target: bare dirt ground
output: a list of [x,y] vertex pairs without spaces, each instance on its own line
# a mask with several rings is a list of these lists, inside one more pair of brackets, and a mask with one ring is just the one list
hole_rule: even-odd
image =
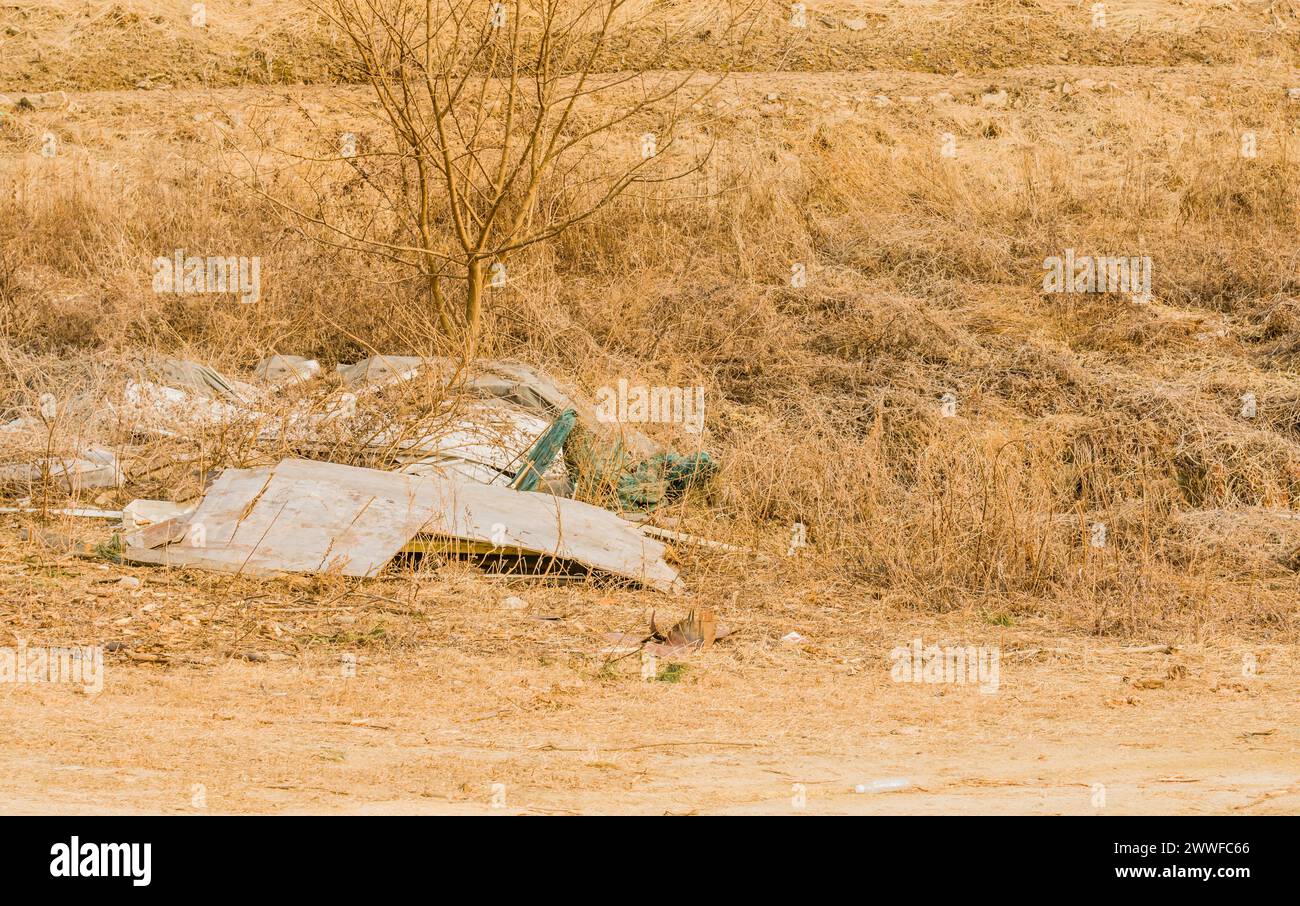
[[[600,654],[602,630],[642,626],[651,607],[664,619],[687,605],[632,590],[494,584],[467,572],[332,585],[330,580],[224,578],[96,563],[16,541],[12,526],[5,529],[2,605],[8,627],[31,646],[94,637],[109,645],[102,693],[88,694],[70,685],[0,685],[0,809],[6,813],[733,813],[1283,814],[1300,810],[1297,648],[1216,637],[1151,651],[1149,643],[1064,635],[1048,621],[1027,618],[996,626],[973,614],[907,616],[830,587],[816,609],[766,591],[761,599],[722,599],[718,614],[738,631],[706,652],[658,664],[658,680],[643,681],[639,661]],[[945,644],[998,646],[1001,656],[998,691],[984,694],[974,686],[894,683],[888,651],[915,638]],[[912,781],[905,791],[858,795],[854,785],[899,776]],[[529,602],[521,611],[501,607],[509,593]],[[780,640],[792,628],[807,638],[797,646]],[[122,575],[141,579],[139,589],[118,586]],[[355,676],[340,665],[347,653],[356,658]]]
[[[111,663],[107,691],[92,697],[53,687],[8,687],[0,695],[0,713],[11,731],[0,745],[0,809],[7,813],[490,813],[498,782],[506,813],[792,813],[797,783],[806,785],[806,812],[814,814],[1016,813],[1025,814],[1292,814],[1300,807],[1294,677],[1263,674],[1248,682],[1223,681],[1212,667],[1169,688],[1132,693],[1119,674],[1156,668],[1164,658],[1134,656],[1015,665],[1001,693],[889,685],[886,665],[854,677],[810,668],[795,654],[780,653],[771,666],[738,667],[721,658],[694,665],[690,682],[599,681],[578,671],[528,667],[486,656],[377,660],[347,680],[326,664],[225,664],[202,671]],[[913,779],[914,789],[865,796],[851,791],[856,783],[897,775]],[[207,808],[194,807],[195,784],[203,784]],[[1095,784],[1105,784],[1105,807],[1094,806]],[[1197,650],[1187,657],[1216,661],[1221,652]]]

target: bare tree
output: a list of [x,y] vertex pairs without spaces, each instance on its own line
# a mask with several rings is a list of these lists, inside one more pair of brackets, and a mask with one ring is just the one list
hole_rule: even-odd
[[[370,108],[384,139],[363,147],[342,145],[309,160],[297,152],[297,176],[310,188],[303,202],[258,179],[257,188],[317,239],[391,259],[415,283],[445,335],[472,357],[479,345],[486,288],[505,277],[505,262],[514,253],[552,238],[603,209],[634,185],[680,179],[704,166],[708,151],[672,154],[684,116],[723,80],[727,66],[708,73],[663,69],[684,37],[706,38],[722,60],[739,49],[754,20],[754,6],[735,7],[727,0],[695,6],[691,17],[671,20],[642,0],[322,0],[318,6],[350,49],[355,79],[371,86],[376,104]],[[367,217],[344,217],[337,189],[321,166],[331,162],[351,168],[350,179],[364,188]]]

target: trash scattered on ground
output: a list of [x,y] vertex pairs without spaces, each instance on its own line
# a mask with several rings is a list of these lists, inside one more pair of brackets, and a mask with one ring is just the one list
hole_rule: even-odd
[[122,527],[125,531],[130,532],[143,527],[179,517],[192,511],[197,504],[180,504],[164,500],[137,499],[132,501],[121,511]]
[[124,397],[124,416],[135,424],[137,430],[156,434],[173,435],[180,429],[230,422],[248,414],[241,406],[185,390],[148,381],[127,381]]
[[499,549],[571,561],[667,591],[680,586],[677,572],[663,560],[664,544],[645,536],[616,514],[582,502],[435,476],[419,477],[330,463],[291,459],[270,468],[226,470],[212,486],[197,509],[184,520],[188,528],[185,540],[153,548],[128,546],[122,555],[130,561],[203,567],[235,573],[328,572],[360,577],[375,575],[408,542],[420,535],[490,544]]
[[1276,733],[1276,728],[1269,728],[1271,729],[1246,731],[1240,734],[1242,738],[1248,738],[1264,736],[1270,736]]
[[546,430],[542,432],[524,454],[515,477],[510,486],[520,491],[534,491],[539,485],[551,464],[561,452],[562,446],[574,427],[576,414],[574,410],[568,408]]
[[544,479],[567,491],[566,474],[562,463],[554,467],[557,455],[573,423],[562,414],[554,424],[528,413],[495,402],[472,402],[466,408],[463,415],[434,433],[403,446],[397,457],[403,464],[399,470],[407,474],[456,476],[483,483],[516,486],[526,481],[529,486],[520,490],[535,490]]
[[123,518],[123,511],[86,507],[45,508],[29,506],[14,506],[12,507],[0,507],[0,514],[43,514],[76,517],[81,518],[93,518],[119,520]]
[[185,539],[154,548],[128,546],[123,556],[130,561],[199,566],[224,571],[254,574],[333,571],[352,576],[374,575],[421,526],[427,515],[411,500],[412,480],[395,474],[302,460],[287,460],[272,469],[225,469],[187,520]]
[[671,646],[681,646],[706,648],[711,646],[717,638],[718,630],[716,617],[712,611],[702,611],[697,618],[695,611],[691,610],[687,617],[671,626],[667,633],[663,633],[656,627],[653,613],[650,628],[652,637]]
[[[43,396],[40,417],[23,415],[0,426],[0,437],[27,451],[50,451],[7,464],[0,460],[0,484],[51,484],[73,494],[88,488],[119,488],[130,478],[140,487],[165,487],[152,478],[143,484],[134,480],[183,463],[207,491],[201,501],[134,500],[121,510],[10,508],[4,510],[121,519],[122,535],[111,551],[131,561],[254,574],[293,572],[373,576],[397,555],[478,558],[499,567],[561,576],[597,572],[671,591],[681,587],[666,541],[756,556],[756,552],[669,529],[636,525],[622,514],[647,514],[713,476],[719,467],[710,453],[669,451],[634,428],[601,420],[592,404],[533,367],[501,360],[475,362],[469,369],[453,359],[378,355],[325,373],[317,360],[279,353],[260,360],[252,382],[239,381],[203,363],[163,356],[131,366],[119,399],[94,402],[129,438],[120,453],[82,443],[69,455],[53,455],[53,425]],[[206,451],[211,437],[240,464],[297,454],[272,466],[221,469]]]
[[695,651],[709,648],[718,640],[732,634],[733,630],[725,624],[719,623],[714,612],[707,610],[700,611],[698,615],[692,609],[686,617],[675,623],[665,632],[658,627],[652,614],[648,633],[606,632],[602,637],[609,643],[602,651],[606,654],[628,654],[639,651],[662,657],[679,656]]
[[704,547],[731,553],[743,554],[761,560],[766,560],[770,559],[766,554],[752,549],[700,537],[676,530],[644,524],[640,526],[642,532],[664,540]]
[[617,472],[617,496],[623,508],[631,510],[649,510],[680,497],[693,485],[705,483],[717,472],[717,462],[706,452],[684,455],[671,452],[662,452],[641,460],[618,459],[606,465],[606,470],[613,469]]
[[33,462],[4,465],[0,465],[0,485],[33,485],[48,480],[65,492],[74,494],[85,489],[118,487],[123,483],[124,477],[116,455],[112,451],[92,446],[80,450],[73,456],[43,458]]
[[426,364],[434,360],[411,356],[374,356],[349,365],[339,364],[335,370],[350,386],[357,387],[367,384],[386,384],[411,379]]
[[502,606],[506,609],[517,610],[526,608],[527,604],[525,600],[517,596],[512,595],[505,598],[502,602]]
[[897,777],[891,778],[877,779],[864,784],[857,784],[854,788],[854,792],[861,794],[901,791],[910,789],[913,785],[909,778]]
[[221,400],[236,405],[246,405],[258,397],[257,389],[250,384],[230,379],[211,367],[195,362],[172,357],[162,357],[154,361],[154,367],[161,378],[161,383],[170,388],[182,390],[205,398]]
[[[190,532],[189,527],[180,516],[151,523],[126,533],[123,539],[125,548],[129,551],[134,550],[150,550],[183,540]],[[196,533],[195,541],[200,540]]]
[[320,375],[322,370],[318,361],[300,356],[282,355],[274,355],[260,361],[255,369],[255,376],[276,385],[294,384],[309,380]]
[[806,637],[796,631],[791,631],[781,638],[781,642],[789,644],[799,644],[807,641]]

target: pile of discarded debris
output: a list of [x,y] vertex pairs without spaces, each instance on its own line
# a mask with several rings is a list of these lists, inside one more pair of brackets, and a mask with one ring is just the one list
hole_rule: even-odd
[[[126,561],[261,575],[288,572],[374,576],[400,554],[462,556],[531,572],[595,572],[670,591],[681,587],[677,572],[666,560],[668,531],[646,527],[643,515],[713,477],[717,461],[702,451],[678,455],[631,428],[599,421],[594,406],[540,371],[516,362],[486,361],[467,369],[451,359],[398,356],[375,356],[325,373],[315,360],[277,355],[260,362],[249,382],[232,379],[205,365],[175,358],[154,359],[124,386],[115,421],[132,438],[185,438],[196,432],[242,428],[259,449],[293,453],[274,464],[213,472],[200,499],[183,502],[137,499],[120,511],[72,508],[70,514],[120,518],[123,531],[116,551]],[[0,485],[59,486],[73,495],[85,489],[122,487],[131,474],[129,453],[86,444],[69,453],[0,465]],[[439,397],[397,419],[371,403],[419,376]],[[0,441],[27,438],[5,449],[33,449],[50,429],[46,412],[0,424]],[[374,467],[330,460],[341,436],[348,439],[349,460],[359,449]],[[9,512],[33,508],[28,498]]]

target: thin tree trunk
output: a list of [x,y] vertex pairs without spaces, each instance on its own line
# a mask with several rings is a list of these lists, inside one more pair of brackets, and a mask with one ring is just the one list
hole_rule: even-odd
[[465,345],[467,362],[473,359],[476,354],[480,328],[483,284],[483,261],[479,258],[472,258],[467,268],[467,284],[465,306]]
[[441,288],[441,279],[438,275],[430,273],[428,277],[428,292],[430,303],[437,315],[441,327],[449,341],[454,339],[455,330],[446,306],[446,301]]

